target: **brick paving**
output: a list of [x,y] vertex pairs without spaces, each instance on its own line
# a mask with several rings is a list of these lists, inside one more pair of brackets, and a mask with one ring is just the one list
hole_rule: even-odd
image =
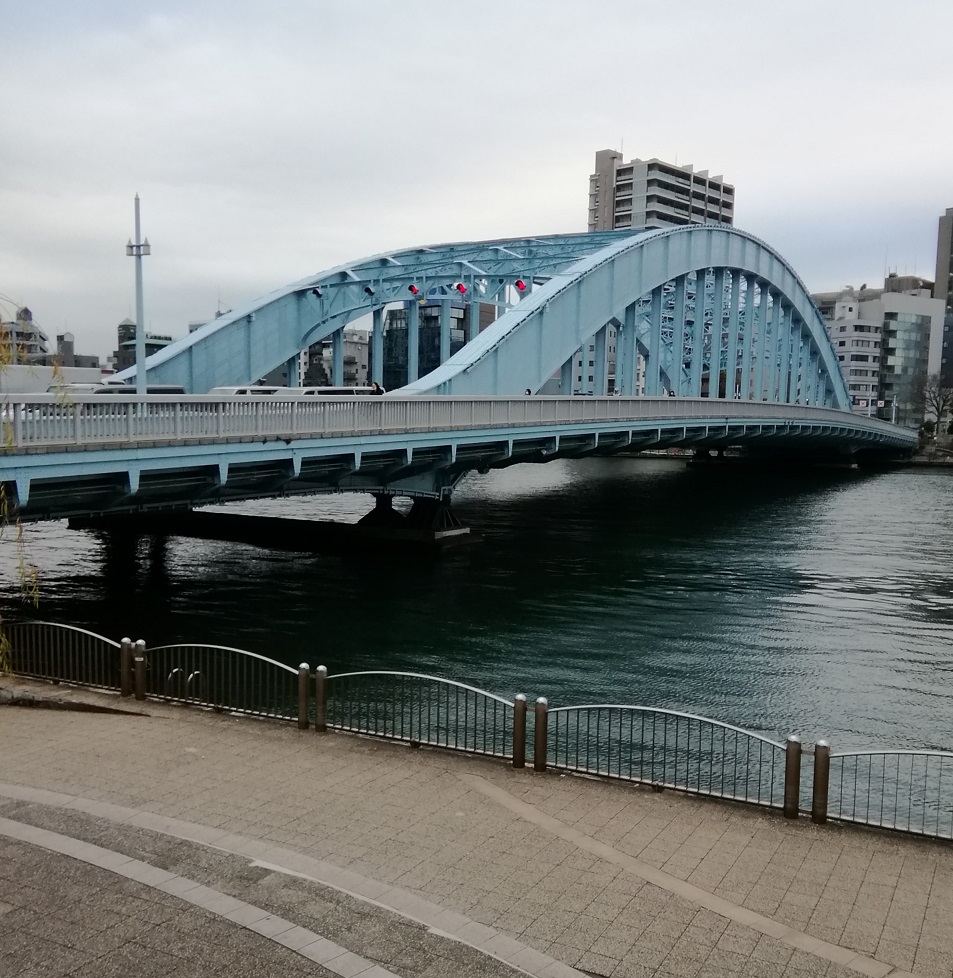
[[[231,852],[269,845],[287,862],[309,859],[319,879],[336,868],[377,886],[384,899],[413,901],[469,918],[480,941],[507,938],[590,975],[630,978],[653,976],[779,976],[918,975],[953,978],[953,846],[856,828],[788,821],[756,809],[585,779],[513,770],[500,763],[335,734],[324,736],[283,725],[149,703],[146,717],[0,708],[0,782],[123,807],[127,832],[129,812],[141,812],[154,830],[162,824],[203,827],[216,847]],[[58,801],[61,832],[78,834],[80,816]]]

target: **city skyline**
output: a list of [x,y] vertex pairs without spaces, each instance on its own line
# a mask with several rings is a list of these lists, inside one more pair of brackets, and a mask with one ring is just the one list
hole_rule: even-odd
[[[47,334],[71,330],[83,352],[109,353],[118,321],[134,313],[133,268],[123,249],[132,232],[132,195],[142,196],[143,231],[154,247],[144,264],[146,330],[185,335],[189,321],[213,316],[218,303],[234,307],[307,274],[389,248],[463,239],[586,230],[586,182],[596,149],[613,146],[627,158],[655,158],[708,168],[736,186],[736,227],[762,237],[794,265],[812,292],[875,280],[887,269],[933,277],[938,219],[952,203],[953,135],[917,120],[943,118],[946,104],[942,65],[953,9],[924,0],[905,7],[913,33],[885,3],[801,4],[796,15],[745,2],[712,7],[691,2],[682,21],[714,39],[693,58],[674,54],[672,24],[619,3],[595,4],[582,17],[576,4],[553,2],[517,11],[493,0],[477,19],[419,2],[395,10],[376,2],[314,7],[291,2],[274,11],[260,3],[168,2],[150,16],[106,0],[78,8],[57,1],[8,12],[7,25],[28,70],[10,73],[0,94],[0,110],[17,125],[6,130],[0,191],[0,294],[29,306]],[[579,57],[579,28],[612,25],[612,38],[638,37],[638,71],[610,70],[595,60],[589,78]]]

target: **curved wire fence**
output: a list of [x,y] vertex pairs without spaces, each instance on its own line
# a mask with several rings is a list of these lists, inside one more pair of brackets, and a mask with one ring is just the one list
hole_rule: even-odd
[[641,706],[601,704],[552,708],[548,712],[547,761],[554,767],[692,793],[726,798],[774,808],[784,807],[785,746],[757,734],[710,719],[684,713]]
[[13,673],[26,677],[108,689],[118,689],[120,685],[120,644],[98,634],[73,626],[43,621],[30,620],[5,623],[4,628],[9,646],[10,667]]
[[750,731],[698,715],[637,705],[599,704],[550,708],[542,697],[530,712],[522,695],[510,700],[466,684],[418,673],[373,671],[328,675],[322,666],[314,674],[241,649],[207,644],[174,644],[148,649],[144,642],[117,642],[73,625],[27,620],[4,623],[4,635],[11,671],[25,677],[121,691],[125,695],[148,696],[243,714],[297,721],[300,728],[334,729],[511,760],[519,768],[529,756],[539,772],[549,767],[685,792],[745,802],[795,815],[810,810],[813,820],[851,822],[943,839],[953,839],[953,752],[899,750],[832,752],[823,740],[803,752],[810,765],[802,772],[797,737],[786,745]]
[[831,753],[827,818],[893,829],[938,838],[953,838],[953,753],[937,751],[912,751],[889,750],[881,751]]
[[329,676],[327,682],[327,727],[373,735],[395,740],[441,747],[504,758],[513,757],[513,702],[480,689],[456,682],[422,674],[395,672],[357,672]]
[[178,644],[147,649],[145,693],[171,701],[191,703],[241,713],[289,720],[298,718],[298,670],[266,657],[239,649],[214,645]]

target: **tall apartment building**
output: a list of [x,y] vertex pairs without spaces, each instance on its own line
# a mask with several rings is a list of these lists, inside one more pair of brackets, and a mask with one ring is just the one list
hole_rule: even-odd
[[847,288],[838,293],[816,294],[813,298],[825,319],[843,376],[849,389],[853,410],[874,415],[909,427],[918,428],[924,419],[923,390],[927,377],[941,369],[944,306],[932,296],[933,283],[917,277],[890,274],[881,289]]
[[645,161],[637,159],[624,163],[620,152],[609,149],[597,151],[595,159],[595,172],[590,175],[588,230],[595,231],[634,228],[658,228],[694,224],[719,224],[732,225],[734,220],[734,187],[726,183],[721,175],[710,176],[707,170],[695,171],[692,165],[680,166],[664,162],[655,158]]
[[[734,224],[734,186],[725,183],[722,176],[709,176],[708,171],[696,172],[691,165],[682,167],[655,159],[645,161],[637,159],[624,163],[620,152],[608,149],[595,152],[595,173],[590,175],[588,231],[669,227],[693,224]],[[591,344],[573,360],[573,391],[558,391],[558,380],[549,381],[544,389],[546,393],[589,393],[593,392],[595,345]],[[609,393],[613,391],[615,376],[616,330],[610,329],[607,338],[607,372]],[[637,371],[637,390],[641,391],[644,364],[640,356]]]
[[939,373],[944,386],[953,388],[953,208],[947,208],[945,214],[939,218],[938,229],[936,271],[933,297],[942,302],[944,309],[944,333],[942,343],[942,355]]

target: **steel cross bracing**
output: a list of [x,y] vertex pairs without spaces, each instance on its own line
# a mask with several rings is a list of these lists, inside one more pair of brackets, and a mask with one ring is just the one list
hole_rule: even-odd
[[[776,252],[752,236],[724,226],[695,226],[658,231],[612,232],[439,245],[377,256],[308,278],[220,318],[149,358],[149,382],[179,384],[197,393],[222,385],[252,382],[313,343],[332,337],[338,365],[343,325],[373,312],[373,363],[381,376],[383,308],[408,299],[411,284],[424,296],[433,289],[443,298],[456,282],[472,304],[471,342],[427,377],[412,380],[405,393],[514,394],[538,389],[558,372],[568,393],[575,353],[594,344],[594,395],[609,393],[605,351],[608,332],[614,330],[617,348],[613,386],[628,396],[665,394],[826,405],[846,409],[850,403],[824,323],[799,278]],[[478,337],[479,303],[491,304],[504,314]],[[515,280],[522,277],[531,288],[515,308],[509,306]],[[408,344],[416,344],[416,329],[407,328]]]
[[[573,264],[579,258],[632,234],[628,231],[561,235],[420,247],[374,256],[303,279],[216,319],[148,358],[149,384],[177,384],[194,393],[203,393],[214,387],[252,383],[314,343],[330,338],[350,322],[412,298],[408,286],[415,285],[423,298],[432,288],[444,292],[456,283],[463,283],[467,300],[506,308],[507,290],[518,277],[524,279],[531,291],[534,281],[545,280]],[[135,375],[133,367],[116,375],[122,380]]]
[[[604,342],[600,334],[608,325],[617,332],[615,386],[621,394],[653,396],[669,392],[684,396],[822,405],[849,410],[849,396],[821,316],[795,271],[765,243],[742,232],[722,226],[697,226],[644,232],[610,244],[558,274],[508,312],[435,371],[404,388],[404,394],[515,394],[526,389],[537,390],[558,371],[565,378],[567,364],[595,338],[599,361]],[[600,360],[594,370],[599,381],[605,374]],[[640,380],[637,356],[642,358],[645,376]]]

